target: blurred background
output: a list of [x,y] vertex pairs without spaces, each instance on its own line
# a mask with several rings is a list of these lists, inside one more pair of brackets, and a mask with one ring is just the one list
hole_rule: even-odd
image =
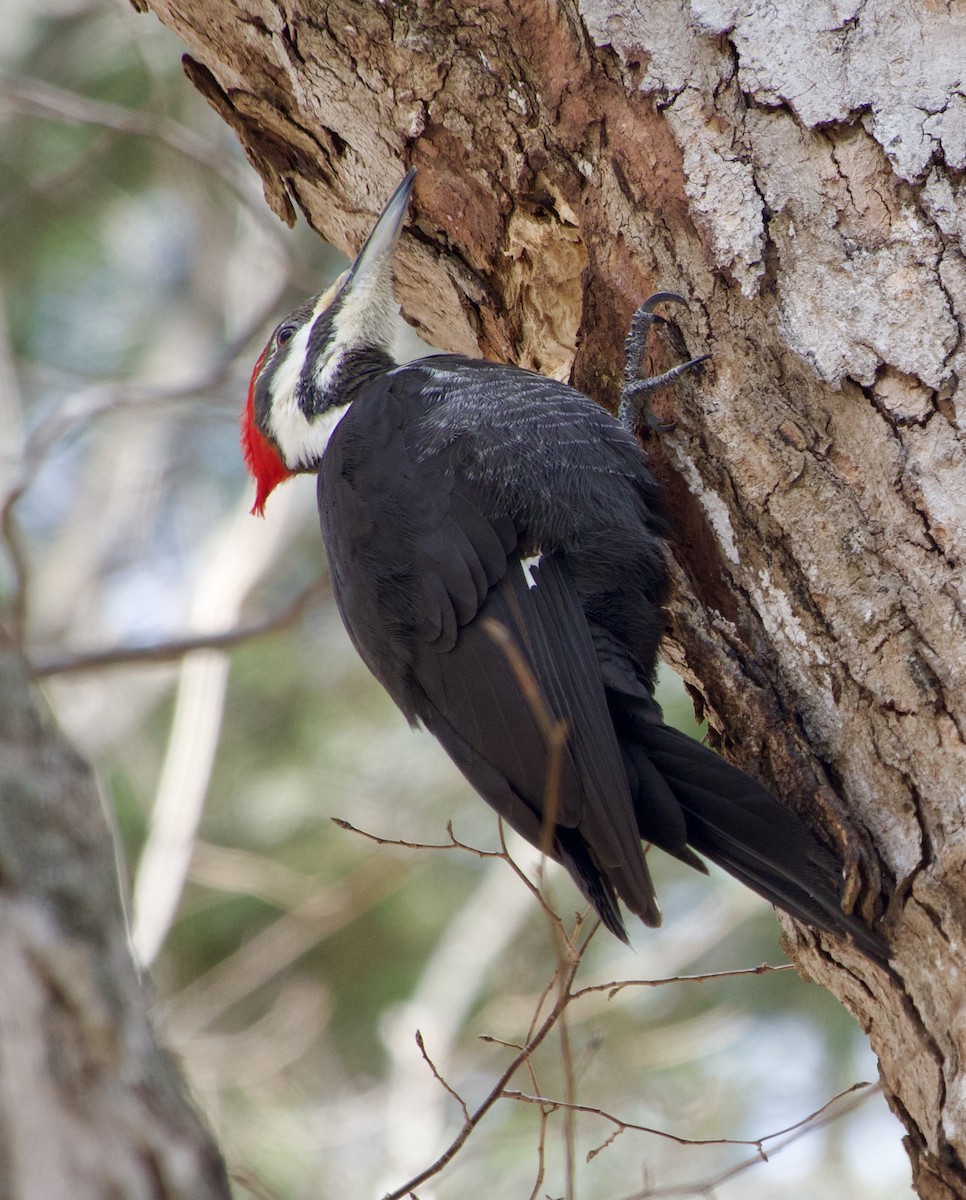
[[[272,216],[233,137],[182,77],[179,42],[153,19],[111,0],[6,0],[0,36],[0,589],[5,624],[20,631],[56,716],[97,770],[118,836],[135,944],[152,971],[159,1019],[224,1147],[240,1194],[300,1200],[384,1195],[433,1162],[462,1125],[460,1105],[433,1077],[415,1040],[472,1109],[491,1089],[529,1028],[559,961],[546,916],[505,860],[459,851],[380,846],[332,823],[335,816],[387,839],[446,844],[448,821],[461,841],[489,851],[500,847],[496,822],[429,737],[411,731],[353,654],[328,593],[311,478],[292,481],[272,497],[265,522],[248,517],[253,497],[238,451],[237,422],[252,364],[275,322],[339,270],[342,260],[303,225],[290,232]],[[856,1082],[876,1080],[875,1060],[855,1023],[828,994],[788,971],[581,996],[511,1088],[574,1102],[685,1139],[760,1139],[797,1123]],[[912,1195],[898,1125],[873,1087],[847,1095],[807,1128],[766,1142],[767,1164],[752,1145],[689,1145],[633,1129],[620,1128],[596,1112],[556,1113],[521,1100],[500,1100],[445,1171],[418,1189],[423,1200],[487,1192],[507,1197],[552,1196],[893,1197]],[[591,942],[575,986],[747,968],[784,961],[771,909],[716,871],[709,881],[658,855],[651,860],[667,922],[660,932],[633,928],[631,949],[600,932]],[[566,877],[549,870],[547,890],[568,923],[580,901]],[[689,702],[670,675],[661,698],[676,723],[694,732]],[[198,650],[196,639],[228,630],[242,636]],[[516,861],[535,873],[533,853],[511,840]]]

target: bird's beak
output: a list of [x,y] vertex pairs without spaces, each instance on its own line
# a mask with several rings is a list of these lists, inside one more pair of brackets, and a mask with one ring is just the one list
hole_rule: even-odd
[[394,253],[403,225],[416,174],[416,168],[411,168],[388,201],[382,213],[348,272],[341,288],[343,293],[366,289],[372,281],[384,278],[391,273],[391,266]]

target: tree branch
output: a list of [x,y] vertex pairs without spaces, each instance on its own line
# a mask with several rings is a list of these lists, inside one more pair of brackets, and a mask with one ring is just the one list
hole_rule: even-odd
[[708,1146],[721,1145],[751,1147],[757,1151],[756,1161],[768,1161],[765,1144],[812,1124],[843,1097],[865,1090],[867,1096],[880,1091],[880,1085],[866,1082],[858,1082],[838,1093],[816,1110],[789,1126],[754,1139],[718,1138],[699,1139],[686,1137],[653,1127],[628,1121],[598,1107],[514,1091],[507,1091],[503,1094],[507,1099],[546,1107],[550,1109],[596,1116],[616,1126],[616,1133],[588,1154],[588,1160],[598,1155],[622,1133],[628,1131],[644,1133],[671,1141],[682,1146]]
[[554,1007],[534,1034],[514,1057],[494,1084],[485,1098],[470,1115],[448,1147],[434,1162],[400,1187],[385,1196],[383,1200],[403,1200],[421,1184],[441,1172],[461,1149],[485,1115],[503,1097],[506,1086],[516,1072],[532,1055],[553,1029],[569,1001],[569,988],[579,967],[579,960],[569,964],[562,980]]
[[138,111],[96,100],[34,78],[17,78],[5,71],[0,71],[0,97],[11,108],[125,134],[148,138],[167,147],[207,171],[213,171],[266,229],[277,237],[279,228],[247,181],[250,177],[237,171],[223,146],[216,145],[167,116],[147,111]]
[[197,650],[229,650],[249,641],[280,631],[297,623],[302,616],[330,592],[330,580],[326,577],[315,580],[301,591],[283,610],[269,617],[219,633],[202,634],[168,641],[70,654],[45,659],[36,657],[31,664],[31,674],[36,679],[122,666],[165,663],[177,660]]

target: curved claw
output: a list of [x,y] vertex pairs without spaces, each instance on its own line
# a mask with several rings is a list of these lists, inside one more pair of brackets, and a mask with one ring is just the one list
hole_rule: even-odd
[[685,372],[698,366],[711,357],[707,354],[696,357],[657,376],[646,378],[640,376],[640,366],[650,328],[655,322],[665,320],[653,310],[661,303],[674,303],[687,305],[687,301],[675,292],[659,292],[648,297],[634,313],[625,343],[625,370],[618,415],[620,421],[630,432],[634,431],[647,395],[672,383]]
[[654,293],[643,302],[637,311],[639,313],[652,313],[654,308],[660,303],[671,302],[687,306],[687,302],[684,297],[677,293],[668,291],[662,292]]
[[624,375],[625,385],[638,378],[640,362],[645,348],[649,330],[652,324],[657,321],[663,322],[664,318],[653,311],[661,303],[675,303],[687,306],[687,301],[677,293],[668,291],[654,293],[643,302],[635,312],[631,320],[627,337],[625,341],[625,368]]

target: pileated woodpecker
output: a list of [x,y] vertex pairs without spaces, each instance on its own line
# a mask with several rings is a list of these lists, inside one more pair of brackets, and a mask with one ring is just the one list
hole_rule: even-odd
[[[841,866],[797,817],[742,771],[665,723],[652,692],[667,584],[659,490],[632,431],[644,395],[700,359],[653,380],[638,379],[640,356],[656,302],[680,297],[658,294],[641,307],[630,330],[620,421],[570,386],[519,368],[453,355],[434,355],[399,366],[390,355],[398,309],[393,293],[392,262],[416,173],[411,170],[394,193],[351,268],[326,294],[309,300],[279,324],[254,367],[243,422],[243,450],[258,489],[253,511],[261,515],[272,488],[293,473],[317,473],[320,519],[336,602],[357,651],[409,720],[429,728],[479,794],[519,833],[563,863],[610,931],[627,940],[618,900],[651,927],[662,921],[641,843],[649,841],[702,872],[701,853],[794,917],[830,933],[849,936],[873,958],[885,960],[885,942],[840,906]],[[566,734],[555,752],[548,743],[548,722]]]

